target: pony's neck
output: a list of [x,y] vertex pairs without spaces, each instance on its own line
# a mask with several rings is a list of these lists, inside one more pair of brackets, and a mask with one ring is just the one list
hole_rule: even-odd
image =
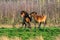
[[37,19],[37,15],[35,15],[32,17],[36,20]]

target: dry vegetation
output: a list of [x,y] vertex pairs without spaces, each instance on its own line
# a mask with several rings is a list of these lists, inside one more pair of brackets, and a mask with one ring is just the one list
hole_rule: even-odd
[[59,26],[60,24],[60,0],[0,0],[0,24],[10,24],[14,26],[16,24],[20,24],[21,22],[20,11],[23,10],[27,11],[29,13],[33,11],[35,11],[39,14],[41,14],[39,15],[43,14],[47,15],[47,22],[48,24],[57,25]]

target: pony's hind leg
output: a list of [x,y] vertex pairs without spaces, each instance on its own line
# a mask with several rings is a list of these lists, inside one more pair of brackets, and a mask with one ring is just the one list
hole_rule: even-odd
[[41,24],[41,23],[40,21],[38,28],[40,28]]

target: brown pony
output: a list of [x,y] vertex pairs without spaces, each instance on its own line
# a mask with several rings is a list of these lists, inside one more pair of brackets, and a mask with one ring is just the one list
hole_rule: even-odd
[[40,23],[39,24],[38,28],[40,28],[41,23],[44,23],[44,26],[46,24],[46,20],[47,16],[43,15],[37,15],[37,13],[35,12],[31,12],[30,14],[31,18],[32,16],[35,21],[35,28],[36,26],[36,22]]
[[23,19],[22,23],[22,27],[24,24],[26,28],[27,24],[28,24],[28,27],[31,28],[30,25],[31,20],[32,20],[30,16],[29,18],[29,14],[25,11],[21,11],[20,15]]

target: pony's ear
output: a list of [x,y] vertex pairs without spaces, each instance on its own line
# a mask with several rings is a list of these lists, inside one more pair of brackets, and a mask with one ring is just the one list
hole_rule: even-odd
[[29,14],[34,14],[32,13],[37,14],[37,12],[36,12],[32,12]]
[[34,13],[37,14],[37,12]]
[[31,16],[32,13],[28,14]]
[[37,12],[33,12],[31,13],[37,14]]

